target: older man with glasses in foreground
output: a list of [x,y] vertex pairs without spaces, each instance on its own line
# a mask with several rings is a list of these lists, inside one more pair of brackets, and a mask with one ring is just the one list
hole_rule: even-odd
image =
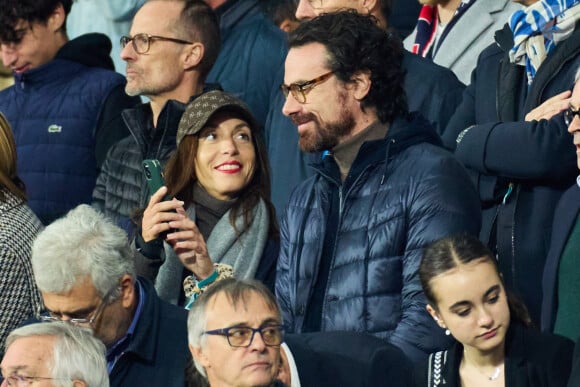
[[188,357],[186,339],[186,312],[161,300],[156,294],[152,284],[145,279],[135,276],[134,258],[125,233],[88,205],[81,205],[47,227],[38,237],[33,246],[32,263],[35,279],[47,310],[38,317],[44,321],[60,321],[92,329],[94,333],[107,347],[106,356],[111,386],[141,386],[150,385],[183,387],[184,383],[184,371]]
[[206,378],[210,386],[283,386],[276,380],[281,362],[280,347],[283,340],[283,328],[280,312],[273,294],[261,283],[253,280],[224,279],[211,286],[195,303],[190,311],[188,322],[189,345],[197,371]]
[[105,355],[105,348],[102,342],[96,339],[89,330],[66,324],[57,323],[47,324],[37,323],[21,327],[11,332],[7,340],[7,349],[1,364],[2,378],[7,386],[19,386],[41,385],[45,387],[69,386],[76,387],[109,387]]

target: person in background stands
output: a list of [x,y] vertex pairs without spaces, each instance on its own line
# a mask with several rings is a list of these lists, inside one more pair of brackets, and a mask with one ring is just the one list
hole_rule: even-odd
[[124,93],[125,79],[113,70],[113,63],[109,55],[111,44],[106,36],[99,34],[88,34],[69,41],[66,31],[66,19],[71,7],[72,0],[0,0],[0,53],[4,65],[14,72],[16,84],[0,92],[0,109],[12,125],[18,154],[17,171],[27,188],[28,204],[44,224],[49,223],[80,203],[90,203],[98,172],[110,147],[129,133],[121,124],[120,112],[125,108],[133,106],[139,102]]
[[144,208],[148,201],[148,191],[142,165],[143,159],[158,159],[163,167],[176,147],[175,140],[178,124],[187,103],[203,92],[205,79],[219,52],[220,42],[217,20],[212,10],[201,0],[151,0],[139,10],[134,19],[130,35],[122,38],[122,58],[127,62],[127,93],[136,96],[146,96],[150,101],[122,112],[124,124],[131,134],[111,148],[97,180],[93,196],[93,205],[133,237],[134,229],[131,217],[134,210]]
[[436,63],[452,70],[462,83],[469,84],[472,70],[475,68],[478,56],[493,41],[494,33],[506,23],[512,13],[522,7],[508,0],[417,0],[423,5],[415,30],[404,41],[405,48],[414,53],[432,60]]

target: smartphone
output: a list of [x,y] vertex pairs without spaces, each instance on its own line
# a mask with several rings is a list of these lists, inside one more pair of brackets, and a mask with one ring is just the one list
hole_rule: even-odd
[[[146,179],[150,196],[156,193],[158,189],[165,185],[162,169],[160,162],[156,159],[147,159],[142,162],[143,170]],[[164,201],[172,199],[167,193],[162,200]]]

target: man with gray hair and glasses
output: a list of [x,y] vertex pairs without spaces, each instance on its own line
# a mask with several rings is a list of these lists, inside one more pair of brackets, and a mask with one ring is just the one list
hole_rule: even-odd
[[62,323],[36,323],[21,327],[11,332],[7,340],[7,349],[1,364],[1,372],[6,386],[28,386],[34,383],[48,387],[109,387],[105,355],[105,348],[102,342],[96,339],[89,330]]
[[264,386],[282,386],[276,381],[281,360],[280,349],[283,339],[282,320],[277,303],[272,293],[260,282],[253,280],[237,280],[230,278],[215,283],[197,300],[190,311],[187,324],[188,328],[189,345],[197,371],[207,378],[210,386]]
[[157,295],[152,284],[146,280],[135,275],[133,254],[124,231],[88,205],[81,205],[48,226],[37,238],[33,246],[32,263],[35,279],[44,301],[47,311],[38,317],[44,321],[60,321],[92,329],[96,337],[103,341],[107,349],[106,357],[111,386],[136,386],[155,385],[167,387],[177,386],[182,387],[184,383],[184,370],[188,357],[186,338],[186,312],[161,300]]

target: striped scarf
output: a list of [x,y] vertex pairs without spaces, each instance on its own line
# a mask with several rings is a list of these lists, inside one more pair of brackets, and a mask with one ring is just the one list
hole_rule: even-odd
[[514,36],[514,47],[509,51],[510,62],[526,67],[528,86],[530,86],[538,69],[542,63],[551,53],[559,42],[564,41],[574,32],[576,22],[580,19],[580,0],[541,0],[525,9],[514,12],[510,19],[509,24]]
[[[433,47],[439,22],[437,5],[423,5],[420,12],[416,28],[416,32],[415,41],[411,49],[412,53],[420,55],[424,57],[434,57],[435,47]],[[445,27],[446,31],[450,30],[451,28],[475,0],[462,0],[461,4],[457,8],[452,19],[450,20],[449,24]],[[437,45],[440,46],[446,34],[441,36]]]

